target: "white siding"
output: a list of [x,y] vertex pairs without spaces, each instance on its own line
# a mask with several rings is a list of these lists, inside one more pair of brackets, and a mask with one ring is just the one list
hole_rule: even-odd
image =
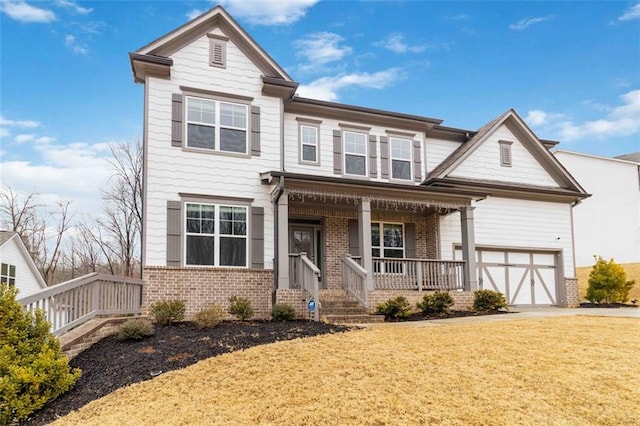
[[[489,179],[497,181],[555,187],[559,187],[555,181],[507,127],[503,125],[492,134],[478,147],[455,169],[448,176],[474,179]],[[512,154],[512,167],[501,166],[499,140],[514,142],[511,146]]]
[[[262,96],[262,73],[230,40],[227,45],[227,69],[209,66],[209,40],[205,35],[172,56],[173,62],[171,80],[148,78],[146,84],[148,103],[146,223],[145,235],[146,241],[145,265],[150,266],[166,265],[166,220],[167,200],[179,201],[179,193],[229,197],[252,198],[254,206],[264,208],[264,227],[265,241],[264,260],[265,268],[273,268],[274,244],[273,210],[269,193],[272,188],[261,184],[259,173],[280,168],[280,121],[281,99]],[[181,93],[180,85],[223,93],[253,97],[251,104],[260,107],[261,117],[261,155],[257,157],[241,157],[205,152],[194,152],[171,146],[171,93]]]
[[583,201],[573,209],[574,231],[576,246],[576,266],[590,266],[594,264],[594,255],[600,255],[607,259],[614,258],[616,262],[623,263],[640,262],[640,190],[638,164],[609,158],[559,151],[554,154],[591,196]]
[[[571,209],[570,204],[491,197],[477,203],[474,212],[475,242],[477,246],[486,245],[505,247],[556,249],[562,250],[563,254],[564,272],[566,277],[574,277],[573,250],[571,227]],[[453,259],[453,245],[461,243],[461,229],[459,212],[440,218],[441,252],[443,259]]]
[[0,247],[0,258],[2,263],[7,263],[16,267],[16,287],[19,291],[18,298],[26,297],[42,289],[34,272],[31,268],[28,260],[24,258],[23,254],[16,241],[17,237],[13,237]]
[[460,142],[431,139],[427,139],[426,146],[426,155],[427,173],[431,172],[436,167],[461,145]]

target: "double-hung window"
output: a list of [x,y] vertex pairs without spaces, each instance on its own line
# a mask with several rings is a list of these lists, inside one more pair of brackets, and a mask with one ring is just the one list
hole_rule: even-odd
[[232,206],[212,204],[186,203],[186,230],[185,234],[186,242],[185,265],[192,265],[246,267],[248,256],[247,228],[247,207],[241,206]]
[[15,265],[11,265],[6,263],[1,263],[0,270],[0,283],[6,284],[11,287],[15,286],[16,274],[16,269]]
[[372,258],[382,258],[374,262],[374,272],[379,273],[403,273],[403,267],[402,263],[392,262],[385,262],[384,259],[400,259],[404,258],[404,230],[403,224],[393,223],[371,223]]
[[247,154],[248,146],[248,105],[210,99],[191,97],[187,97],[187,127],[186,138],[188,147],[207,149],[218,151]]
[[394,179],[411,180],[412,150],[412,141],[408,139],[392,137],[389,139],[391,148],[391,178]]
[[344,147],[344,154],[345,174],[352,175],[367,176],[367,134],[348,131],[343,131]]
[[306,125],[300,125],[300,144],[301,154],[300,158],[302,162],[318,163],[318,141],[319,137],[318,132],[318,127]]

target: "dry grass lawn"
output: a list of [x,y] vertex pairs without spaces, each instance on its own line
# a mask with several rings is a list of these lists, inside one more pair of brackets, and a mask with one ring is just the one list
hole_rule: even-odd
[[[627,276],[627,280],[635,280],[635,284],[630,293],[630,299],[636,299],[640,300],[640,263],[629,263],[620,265],[625,269]],[[588,286],[589,273],[593,267],[582,267],[576,269],[579,289],[579,296],[581,301],[585,300],[585,297]]]
[[380,425],[393,424],[528,425],[623,425],[640,424],[640,384],[637,369],[640,362],[640,320],[631,318],[559,317],[544,319],[414,328],[406,326],[369,328],[346,333],[276,343],[208,359],[185,369],[168,373],[152,380],[121,389],[59,420],[56,425],[146,425],[203,424],[246,425],[250,424],[305,425],[325,424]]

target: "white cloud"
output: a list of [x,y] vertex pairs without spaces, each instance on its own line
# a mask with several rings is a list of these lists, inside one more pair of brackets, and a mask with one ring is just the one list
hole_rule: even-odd
[[554,18],[553,14],[548,16],[529,18],[525,18],[521,20],[516,23],[508,25],[511,30],[523,30],[527,28],[532,25],[546,21]]
[[4,138],[9,136],[11,134],[9,130],[5,128],[1,127],[0,128],[0,137]]
[[569,119],[563,114],[555,114],[537,110],[530,111],[525,118],[531,125],[539,127],[542,131],[555,133],[556,137],[562,141],[572,141],[588,137],[603,138],[626,136],[640,132],[640,89],[630,91],[620,96],[621,104],[614,107],[607,107],[598,103],[600,110],[607,112],[605,116],[598,119],[577,123]]
[[36,121],[30,120],[12,120],[8,119],[3,116],[0,116],[0,126],[9,127],[28,128],[32,128],[38,127],[42,124]]
[[190,20],[194,19],[203,13],[205,12],[202,10],[197,9],[193,9],[185,14],[188,19]]
[[383,47],[393,52],[398,53],[404,53],[408,52],[419,53],[425,50],[428,47],[425,45],[408,45],[404,40],[404,35],[400,33],[392,33],[384,40],[374,43],[375,46]]
[[69,0],[56,0],[55,3],[57,6],[64,7],[70,9],[79,14],[88,14],[92,12],[93,10],[92,8],[88,8],[82,7],[78,5],[74,2]]
[[20,144],[31,141],[35,139],[35,136],[32,134],[20,134],[15,136],[14,141],[19,144]]
[[89,51],[86,45],[79,42],[78,41],[75,36],[69,34],[65,36],[64,44],[69,48],[75,53],[84,55],[88,53]]
[[0,10],[13,19],[25,23],[48,23],[54,21],[56,17],[53,11],[32,6],[23,1],[4,1],[0,3]]
[[257,25],[288,25],[300,19],[305,15],[307,10],[317,3],[320,0],[225,0],[220,2],[229,12],[233,16],[247,20],[249,23]]
[[300,71],[318,70],[318,67],[343,59],[352,52],[352,48],[348,46],[339,44],[344,40],[339,34],[327,32],[309,34],[304,38],[294,41],[293,45],[297,49],[296,56],[304,59],[305,63],[299,66]]
[[330,77],[324,77],[316,80],[307,85],[301,85],[298,90],[298,94],[303,97],[329,101],[337,101],[339,91],[349,87],[360,87],[378,89],[382,89],[391,85],[398,80],[406,78],[405,74],[400,68],[390,68],[385,70],[373,73],[358,73],[342,74]]
[[618,16],[618,21],[626,21],[636,19],[640,19],[640,3],[637,3],[629,8],[624,14],[619,17]]

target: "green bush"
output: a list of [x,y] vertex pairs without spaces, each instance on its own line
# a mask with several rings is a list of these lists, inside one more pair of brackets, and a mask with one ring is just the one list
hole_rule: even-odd
[[375,312],[377,314],[382,314],[385,316],[385,320],[401,319],[409,316],[411,312],[411,306],[405,297],[401,296],[397,296],[399,297],[392,298],[383,303],[378,305]]
[[291,305],[284,303],[279,303],[274,305],[271,312],[271,316],[272,320],[277,321],[292,321],[295,317],[295,309]]
[[17,290],[2,283],[0,287],[0,424],[9,424],[15,421],[25,420],[32,412],[44,406],[45,403],[72,388],[82,373],[79,369],[70,369],[68,357],[61,351],[59,340],[50,333],[50,325],[45,319],[44,313],[39,310],[32,314],[24,309],[16,300]]
[[154,322],[161,326],[172,325],[172,323],[184,320],[186,308],[185,302],[180,300],[162,300],[164,301],[159,301],[151,305],[150,309],[150,313],[154,319]]
[[251,303],[249,299],[244,297],[233,296],[229,299],[230,305],[228,312],[236,317],[242,321],[249,319],[254,316],[254,312],[251,306]]
[[452,296],[447,292],[436,291],[434,294],[425,294],[420,302],[417,303],[417,308],[422,311],[423,314],[446,314],[450,313],[450,308],[454,303]]
[[118,332],[118,339],[123,340],[140,340],[144,338],[155,334],[154,328],[152,323],[147,319],[139,318],[128,320],[120,325]]
[[629,300],[629,293],[636,281],[627,281],[626,273],[622,266],[614,262],[614,258],[607,261],[600,257],[595,258],[596,262],[589,274],[589,283],[586,295],[586,299],[593,303],[614,303],[618,302],[623,303]]
[[490,290],[478,290],[474,292],[474,296],[473,309],[476,311],[497,311],[501,309],[508,309],[507,303],[505,297],[501,292]]
[[219,305],[214,303],[196,313],[194,317],[194,322],[198,328],[203,329],[212,328],[220,324],[223,320],[226,314],[223,308]]

